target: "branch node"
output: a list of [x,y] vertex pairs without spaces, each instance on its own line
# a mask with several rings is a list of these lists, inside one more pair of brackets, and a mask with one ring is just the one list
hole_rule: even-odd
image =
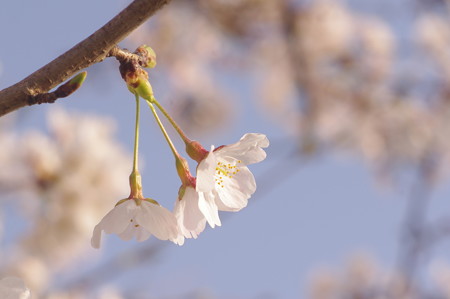
[[122,49],[117,46],[115,46],[108,52],[107,57],[115,57],[120,63],[119,70],[122,77],[128,85],[133,85],[138,78],[138,77],[143,76],[148,79],[148,75],[146,71],[141,68],[152,68],[156,66],[156,55],[152,48],[146,45],[143,45],[139,47],[132,53],[126,49]]

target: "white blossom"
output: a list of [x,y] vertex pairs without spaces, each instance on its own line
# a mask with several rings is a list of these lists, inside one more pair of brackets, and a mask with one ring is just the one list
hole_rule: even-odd
[[198,203],[199,208],[212,228],[213,226],[221,225],[217,210],[226,211],[239,211],[247,205],[249,199],[256,189],[256,183],[253,175],[248,168],[247,165],[260,162],[266,158],[266,152],[262,149],[268,147],[269,142],[266,136],[262,134],[248,133],[243,136],[237,143],[220,147],[216,149],[212,146],[211,150],[205,158],[199,164],[197,170],[197,177],[196,190],[199,194]]
[[100,222],[94,229],[91,244],[95,248],[99,248],[101,240],[101,232],[103,231],[108,234],[117,234],[121,239],[126,241],[131,239],[136,236],[137,241],[141,242],[148,239],[152,235],[162,240],[171,240],[179,244],[179,233],[176,220],[173,214],[169,211],[155,202],[150,200],[132,199],[127,199],[113,208]]
[[181,195],[176,202],[174,210],[174,213],[177,220],[180,232],[185,238],[192,238],[196,239],[201,232],[205,229],[206,223],[206,219],[202,212],[200,211],[199,206],[199,194],[193,186],[184,187],[183,185]]

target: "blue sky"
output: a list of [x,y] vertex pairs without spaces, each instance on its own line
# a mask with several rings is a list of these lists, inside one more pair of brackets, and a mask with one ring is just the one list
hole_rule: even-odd
[[[217,146],[235,142],[246,132],[264,132],[274,144],[269,148],[267,161],[251,167],[258,181],[264,181],[246,209],[226,217],[222,227],[214,229],[209,228],[196,240],[189,240],[182,248],[169,243],[160,255],[148,263],[126,273],[113,281],[124,288],[146,290],[154,296],[173,296],[200,290],[226,298],[298,298],[305,294],[309,276],[315,268],[325,266],[340,268],[352,254],[362,252],[374,257],[387,266],[394,264],[406,191],[384,190],[377,185],[369,168],[357,157],[330,154],[305,164],[294,159],[283,167],[279,166],[281,149],[288,151],[295,145],[288,141],[284,132],[255,105],[247,85],[251,79],[237,77],[232,88],[239,97],[232,99],[240,117],[219,133],[199,140],[205,145],[213,144]],[[83,39],[109,20],[126,4],[122,1],[100,0],[95,1],[79,0],[68,9],[67,2],[46,0],[36,1],[17,0],[4,2],[0,11],[0,29],[3,45],[0,49],[0,88],[6,87],[22,79]],[[115,59],[108,59],[88,70],[88,76],[83,88],[69,98],[58,101],[55,105],[111,117],[118,122],[118,137],[131,153],[134,104],[133,97],[127,90],[119,75]],[[173,204],[179,185],[170,152],[156,126],[148,109],[142,107],[141,155],[146,164],[143,171],[144,190],[170,208]],[[45,114],[50,105],[42,105],[18,110],[22,128],[44,126]],[[109,256],[136,245],[134,242],[124,243],[114,236],[108,236],[102,255]],[[432,215],[445,208],[450,189],[443,184],[436,189],[432,209]],[[366,6],[353,1],[359,9],[383,14],[382,3],[362,1]],[[161,75],[155,75],[154,87],[156,95],[164,93]],[[128,277],[148,277],[144,285]],[[298,162],[298,171],[288,168]]]

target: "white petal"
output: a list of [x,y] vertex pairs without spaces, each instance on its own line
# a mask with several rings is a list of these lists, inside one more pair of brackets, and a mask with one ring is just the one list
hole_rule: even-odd
[[142,226],[148,231],[152,234],[159,239],[164,240],[172,240],[177,238],[179,233],[178,229],[177,222],[173,214],[165,208],[155,204],[146,201],[142,201],[140,208],[135,218],[137,223]]
[[180,246],[182,246],[184,243],[185,239],[183,235],[184,234],[179,233],[177,237],[178,238],[172,239],[169,240],[176,244]]
[[242,165],[247,165],[260,162],[266,158],[266,152],[262,148],[269,147],[269,142],[267,138],[264,134],[248,133],[243,136],[239,142],[226,146],[222,147],[215,151],[218,158],[222,157],[226,159],[226,157],[233,158],[242,162]]
[[206,193],[200,192],[199,195],[199,208],[200,210],[203,214],[211,227],[214,228],[216,224],[217,226],[221,226],[220,218],[219,217],[218,213],[218,209],[214,199],[214,195],[213,191],[210,192]]
[[256,183],[253,175],[247,167],[241,167],[237,173],[230,178],[225,176],[223,177],[223,181],[222,186],[216,185],[216,190],[219,195],[220,201],[222,201],[225,206],[230,209],[223,209],[226,211],[238,211],[247,206],[248,200],[255,191],[256,189]]
[[200,192],[207,192],[211,191],[214,187],[215,182],[214,179],[214,174],[216,170],[217,162],[215,155],[213,151],[214,147],[211,147],[211,150],[207,156],[199,164],[197,168],[196,190]]
[[191,187],[186,187],[184,195],[181,200],[177,200],[174,211],[175,216],[177,219],[180,230],[184,237],[189,238],[197,238],[200,233],[205,229],[206,219],[200,210],[199,205],[198,194],[195,189]]
[[127,241],[131,240],[134,236],[136,232],[136,230],[134,226],[133,227],[133,223],[135,223],[135,221],[131,222],[129,222],[127,228],[126,226],[125,230],[120,233],[117,233],[117,234],[123,241]]
[[99,249],[100,247],[101,241],[101,237],[102,229],[100,225],[101,224],[97,224],[94,228],[93,234],[91,240],[91,246],[94,248]]
[[118,234],[122,233],[128,226],[131,219],[133,219],[136,214],[137,205],[134,200],[126,200],[126,201],[113,208],[101,221],[99,224],[105,232],[105,233],[109,234],[113,233]]
[[255,144],[260,147],[265,148],[269,146],[269,141],[266,135],[265,134],[257,133],[245,133],[241,138],[239,142],[241,144]]
[[151,233],[141,226],[137,228],[135,228],[136,241],[141,242],[147,240],[151,235]]
[[22,279],[15,277],[7,277],[0,280],[0,298],[5,299],[26,299],[30,298],[30,291],[26,286]]
[[114,233],[118,234],[123,239],[131,239],[132,235],[130,238],[125,237],[123,234],[127,229],[130,223],[130,219],[132,219],[135,213],[136,203],[132,200],[128,200],[115,207],[109,212],[104,216],[100,223],[95,226],[91,240],[92,247],[96,248],[100,248],[101,240],[101,236],[102,230],[109,234]]
[[219,211],[232,212],[236,212],[240,210],[241,209],[236,209],[225,206],[223,202],[222,201],[219,196],[216,196],[215,198],[215,202],[217,206]]

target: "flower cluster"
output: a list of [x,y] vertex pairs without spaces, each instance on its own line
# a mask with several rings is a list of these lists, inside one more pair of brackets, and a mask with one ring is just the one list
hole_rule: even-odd
[[[46,290],[53,287],[53,281],[79,261],[81,257],[89,251],[88,245],[92,234],[92,229],[111,207],[109,202],[97,198],[118,198],[127,185],[122,179],[129,171],[130,156],[116,138],[114,119],[76,112],[70,112],[60,107],[50,109],[46,115],[46,133],[36,128],[19,132],[13,132],[15,118],[2,118],[0,122],[0,143],[2,147],[0,155],[0,189],[2,196],[0,200],[3,204],[0,210],[1,264],[0,277],[15,276],[23,279],[36,298],[43,298]],[[20,226],[13,231],[18,236],[13,239],[5,238],[10,232],[6,227],[9,220],[21,216]],[[14,212],[10,213],[5,207],[11,206]],[[0,298],[4,298],[0,292]]]
[[[94,229],[91,243],[94,248],[100,248],[102,230],[108,234],[117,234],[122,240],[129,240],[136,236],[137,241],[145,241],[152,235],[162,240],[169,240],[180,245],[184,244],[184,238],[196,238],[206,228],[206,221],[213,228],[221,225],[219,211],[237,212],[246,206],[249,199],[256,190],[256,183],[253,175],[247,166],[261,161],[266,158],[266,152],[262,149],[269,146],[269,142],[266,136],[262,134],[252,133],[245,134],[237,143],[217,147],[212,146],[208,152],[199,142],[190,140],[179,126],[155,98],[146,71],[129,61],[122,60],[120,68],[121,74],[126,83],[128,88],[136,96],[136,118],[134,160],[132,172],[130,176],[130,194],[128,198],[119,201],[116,205],[100,222]],[[180,187],[173,214],[153,199],[144,197],[142,191],[141,176],[138,170],[139,111],[140,98],[144,99],[150,108],[174,156],[176,163],[176,169],[182,183]],[[186,145],[186,151],[189,156],[198,163],[195,177],[191,174],[187,161],[178,153],[162,123],[156,110],[155,105],[170,122]],[[134,54],[146,56],[145,60],[151,62],[144,67],[154,67],[156,56],[152,49],[147,46],[141,46]]]

